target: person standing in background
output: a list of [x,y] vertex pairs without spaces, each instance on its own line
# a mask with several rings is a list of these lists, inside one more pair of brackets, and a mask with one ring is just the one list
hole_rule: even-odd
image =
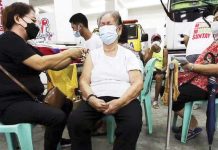
[[88,22],[87,18],[84,14],[80,13],[76,13],[78,14],[75,14],[71,17],[69,21],[71,24],[72,28],[74,32],[74,36],[77,38],[78,38],[82,36],[85,40],[85,48],[86,48],[90,50],[97,49],[103,46],[101,39],[95,34],[90,31],[88,27]]

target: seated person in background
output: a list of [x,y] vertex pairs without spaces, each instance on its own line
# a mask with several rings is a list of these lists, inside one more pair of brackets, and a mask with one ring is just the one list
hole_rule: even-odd
[[114,115],[117,126],[115,133],[116,137],[114,145],[114,150],[135,150],[136,146],[136,143],[140,133],[142,125],[142,111],[140,103],[137,99],[138,96],[143,87],[143,81],[142,74],[140,71],[140,65],[135,55],[130,51],[118,45],[118,38],[121,34],[122,30],[122,25],[117,21],[122,19],[121,18],[118,12],[114,11],[103,13],[99,20],[99,35],[103,42],[103,47],[91,52],[86,58],[82,74],[80,80],[80,87],[83,97],[83,101],[79,108],[71,113],[68,122],[69,135],[72,139],[72,150],[91,150],[91,131],[97,120],[98,120],[106,115]]
[[85,40],[85,48],[89,49],[90,50],[98,49],[99,48],[103,46],[102,42],[98,35],[95,35],[97,34],[91,32],[88,27],[88,21],[85,15],[81,13],[76,13],[78,14],[75,14],[71,17],[69,21],[71,24],[72,28],[74,32],[74,36],[78,38],[78,37],[82,36]]
[[145,51],[144,58],[144,62],[146,63],[152,58],[157,58],[155,65],[154,76],[153,74],[155,81],[156,79],[155,90],[155,96],[152,103],[153,108],[158,109],[159,107],[158,100],[160,93],[162,85],[162,80],[164,79],[166,72],[168,60],[168,50],[165,48],[161,46],[161,36],[158,34],[154,34],[151,39],[151,48],[149,48]]
[[[186,29],[184,33],[184,43],[186,47],[186,57],[189,62],[194,63],[198,57],[207,47],[211,45],[214,39],[213,40],[213,35],[209,26],[204,20],[203,17],[199,17],[191,23],[190,28],[189,26],[187,31]],[[209,17],[208,15],[205,19],[210,23],[213,21],[213,17],[211,14]],[[193,109],[197,109],[200,108],[200,104],[195,104]],[[207,36],[202,36],[205,35]]]
[[[179,88],[180,94],[178,97],[176,102],[173,102],[173,110],[181,117],[183,117],[183,109],[185,105],[185,103],[192,101],[203,100],[208,100],[208,88],[207,90],[208,80],[209,76],[213,75],[213,76],[217,77],[218,73],[218,60],[217,56],[215,60],[217,64],[206,64],[204,59],[205,53],[210,52],[216,55],[218,52],[218,39],[217,35],[218,31],[218,12],[216,12],[214,17],[214,21],[211,25],[212,32],[215,38],[215,41],[205,50],[203,52],[197,59],[194,63],[190,63],[186,60],[187,61],[179,61],[183,64],[183,69],[187,72],[182,75],[181,73],[179,76],[179,82],[180,86]],[[201,132],[203,130],[200,128],[198,128],[198,123],[195,117],[192,115],[190,123],[188,135],[187,140],[189,140],[193,138]],[[175,134],[176,139],[181,140],[181,126],[180,129],[174,132],[177,132],[176,136]]]
[[[19,81],[26,86],[26,88],[39,98],[39,100],[42,100],[42,95],[44,88],[39,76],[40,73],[48,69],[55,70],[60,70],[68,66],[74,58],[78,58],[82,56],[83,49],[69,49],[57,54],[44,56],[35,48],[27,43],[27,40],[35,39],[39,31],[39,27],[35,24],[36,22],[35,10],[32,6],[21,2],[17,2],[8,6],[3,9],[2,20],[3,27],[5,32],[0,35],[0,64]],[[46,126],[44,138],[44,150],[53,150],[57,149],[57,146],[60,141],[67,119],[68,114],[71,112],[72,106],[71,102],[66,102],[61,109],[55,108],[43,103],[36,102],[21,88],[6,75],[0,70],[0,122],[7,125],[22,123],[28,123],[45,125]]]

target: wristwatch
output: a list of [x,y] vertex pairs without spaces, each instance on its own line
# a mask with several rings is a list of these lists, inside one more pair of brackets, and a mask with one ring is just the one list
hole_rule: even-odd
[[97,96],[93,94],[89,94],[91,95],[88,95],[87,100],[86,98],[85,102],[89,103],[90,98],[93,96],[97,98]]

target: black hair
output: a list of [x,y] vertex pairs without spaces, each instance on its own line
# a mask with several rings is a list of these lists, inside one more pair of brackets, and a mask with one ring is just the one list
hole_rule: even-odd
[[80,13],[76,13],[78,14],[74,14],[70,19],[69,22],[75,24],[79,24],[79,23],[83,24],[87,29],[88,27],[88,22],[87,18],[84,14]]

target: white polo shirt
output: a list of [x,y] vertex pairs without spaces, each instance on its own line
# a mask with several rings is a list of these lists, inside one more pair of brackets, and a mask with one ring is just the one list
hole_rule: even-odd
[[132,52],[125,48],[121,46],[118,46],[118,50],[116,56],[114,57],[106,56],[104,52],[103,47],[90,52],[91,57],[93,64],[93,69],[91,73],[91,88],[95,95],[100,96],[106,96],[121,97],[124,93],[130,86],[130,81],[128,72],[132,70],[141,70],[139,62],[137,58]]
[[103,46],[103,44],[99,36],[94,33],[93,32],[91,38],[86,41],[85,42],[85,47],[90,50],[98,49],[99,48]]

